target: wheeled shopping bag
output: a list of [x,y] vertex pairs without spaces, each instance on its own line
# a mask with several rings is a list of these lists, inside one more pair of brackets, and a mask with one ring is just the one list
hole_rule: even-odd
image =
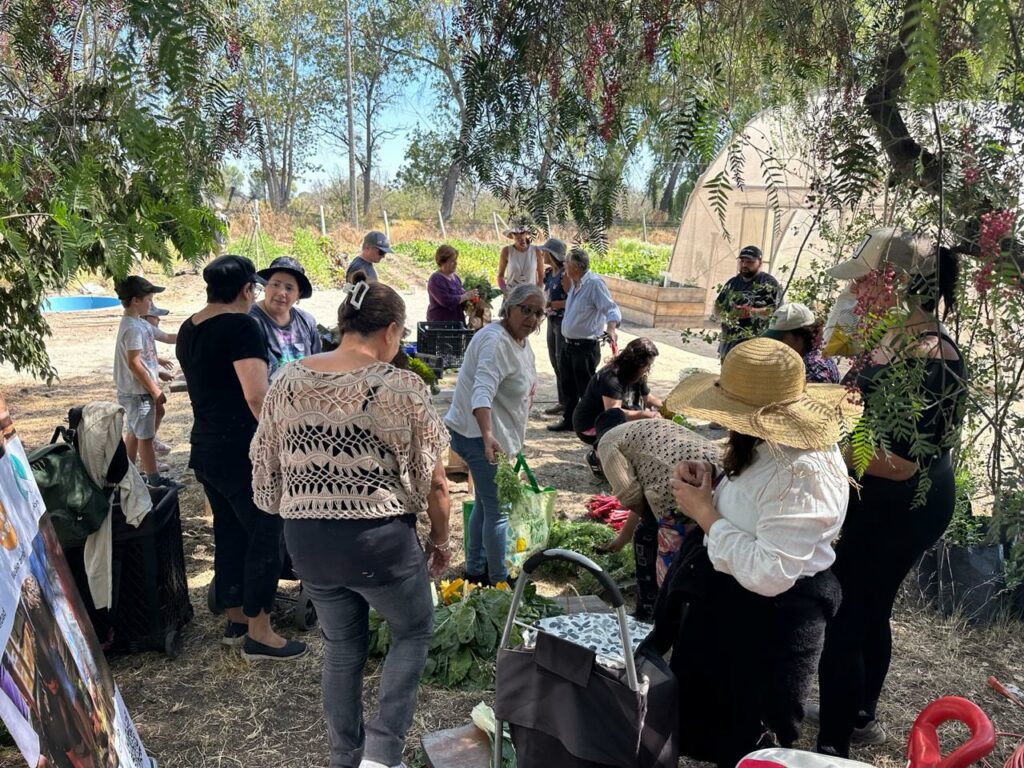
[[[644,645],[634,653],[624,601],[618,587],[596,563],[575,552],[552,548],[531,556],[522,567],[498,650],[495,713],[498,733],[506,721],[516,750],[518,768],[557,766],[564,768],[675,768],[678,760],[677,684],[665,660]],[[600,662],[596,651],[585,645],[585,638],[567,639],[540,630],[532,647],[510,648],[516,614],[526,584],[538,567],[551,560],[565,560],[591,573],[600,583],[605,601],[615,609],[622,649],[620,666]],[[495,749],[494,768],[500,768],[500,751]]]

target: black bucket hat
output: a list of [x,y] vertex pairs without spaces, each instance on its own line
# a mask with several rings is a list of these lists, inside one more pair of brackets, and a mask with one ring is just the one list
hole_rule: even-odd
[[257,274],[269,281],[272,274],[278,272],[286,272],[292,275],[298,282],[300,294],[298,298],[303,299],[310,298],[313,291],[312,286],[305,274],[304,268],[295,258],[288,256],[282,256],[274,259],[267,268],[260,270]]

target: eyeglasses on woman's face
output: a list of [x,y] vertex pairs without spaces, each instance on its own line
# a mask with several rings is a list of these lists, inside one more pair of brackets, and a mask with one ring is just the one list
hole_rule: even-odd
[[524,317],[536,317],[541,318],[544,316],[545,312],[544,308],[540,308],[524,304],[520,304],[515,306]]

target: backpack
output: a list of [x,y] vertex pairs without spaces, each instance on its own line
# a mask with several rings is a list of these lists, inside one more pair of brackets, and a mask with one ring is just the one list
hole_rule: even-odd
[[[81,420],[81,407],[69,411],[69,429],[59,425],[55,430],[50,443],[30,453],[28,457],[31,468],[61,545],[65,547],[82,546],[90,535],[100,528],[110,511],[110,495],[97,485],[89,475],[77,450],[77,427]],[[105,479],[109,483],[117,483],[127,470],[127,456],[122,444],[112,462]],[[58,442],[58,437],[63,438],[63,442]]]

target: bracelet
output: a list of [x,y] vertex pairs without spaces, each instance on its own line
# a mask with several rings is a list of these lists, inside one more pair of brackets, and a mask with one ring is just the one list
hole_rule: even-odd
[[439,551],[444,552],[448,549],[450,542],[450,534],[442,543],[438,544],[434,542],[428,537],[428,541],[430,544],[431,548]]

